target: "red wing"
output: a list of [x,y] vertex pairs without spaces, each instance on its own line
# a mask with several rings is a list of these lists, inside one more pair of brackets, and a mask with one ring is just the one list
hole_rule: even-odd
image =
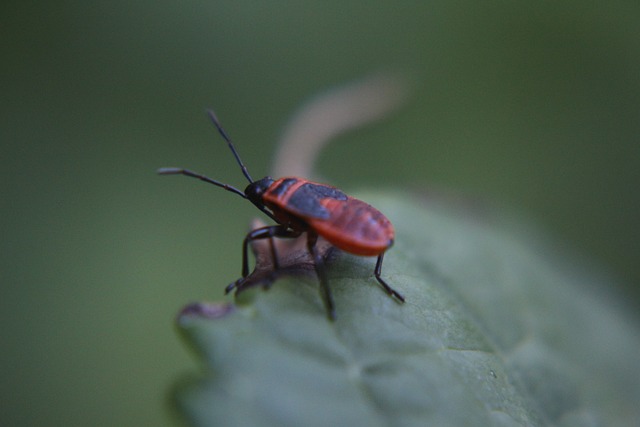
[[350,197],[345,201],[330,199],[324,199],[320,201],[330,214],[328,219],[307,218],[307,222],[317,233],[338,248],[353,254],[365,256],[374,256],[383,253],[392,245],[394,237],[394,228],[388,219],[376,209],[362,201]]

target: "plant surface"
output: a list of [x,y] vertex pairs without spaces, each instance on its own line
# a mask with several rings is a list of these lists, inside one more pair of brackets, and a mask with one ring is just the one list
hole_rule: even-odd
[[640,370],[636,359],[640,351],[639,324],[608,294],[609,278],[582,269],[533,230],[504,214],[479,206],[446,204],[408,194],[356,194],[384,212],[396,226],[397,241],[385,258],[383,277],[407,299],[403,305],[386,296],[372,276],[375,259],[337,253],[327,269],[336,304],[337,321],[328,322],[314,278],[280,277],[267,292],[257,287],[239,295],[235,304],[195,304],[184,310],[178,321],[180,330],[202,359],[204,372],[184,379],[175,388],[177,406],[191,424],[202,426],[481,426],[633,426],[640,417]]

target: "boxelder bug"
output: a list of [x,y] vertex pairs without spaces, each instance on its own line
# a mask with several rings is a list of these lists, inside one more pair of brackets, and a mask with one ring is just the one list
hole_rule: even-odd
[[248,265],[248,246],[250,242],[260,239],[270,239],[270,248],[274,269],[278,270],[278,259],[273,238],[295,238],[307,232],[307,248],[313,260],[320,285],[321,293],[329,318],[335,319],[334,303],[324,270],[323,259],[315,247],[319,235],[334,246],[344,251],[361,256],[378,256],[373,274],[389,296],[394,297],[400,302],[404,302],[404,297],[388,285],[380,276],[384,254],[393,245],[394,229],[390,221],[375,208],[355,198],[348,196],[337,188],[294,177],[286,177],[275,180],[269,177],[254,181],[251,177],[227,134],[212,111],[207,112],[222,137],[227,143],[249,184],[244,191],[192,171],[180,168],[160,168],[157,173],[164,175],[180,174],[199,179],[234,193],[248,200],[278,224],[251,230],[246,236],[243,243],[242,277],[225,288],[225,293],[229,293],[234,289],[241,290],[249,274]]

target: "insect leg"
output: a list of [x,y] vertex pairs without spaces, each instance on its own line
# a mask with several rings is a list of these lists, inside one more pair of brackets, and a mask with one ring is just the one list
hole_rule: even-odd
[[335,307],[331,291],[328,284],[324,267],[324,262],[317,250],[316,245],[318,235],[308,230],[307,235],[307,244],[309,253],[313,259],[315,268],[320,284],[321,296],[327,311],[327,314],[330,320],[335,320]]
[[273,241],[273,237],[278,237],[289,238],[298,237],[301,233],[297,231],[291,230],[284,226],[280,225],[275,225],[273,226],[267,226],[250,231],[245,237],[243,242],[242,257],[242,267],[241,278],[235,282],[232,283],[225,288],[225,294],[229,293],[235,288],[242,284],[249,274],[249,266],[248,259],[249,243],[255,240],[266,239],[266,238],[270,239],[270,248],[274,270],[279,267],[277,252]]
[[405,302],[405,298],[399,293],[388,285],[381,277],[381,271],[384,254],[384,252],[378,256],[374,272],[375,277],[389,295],[396,298],[401,302]]

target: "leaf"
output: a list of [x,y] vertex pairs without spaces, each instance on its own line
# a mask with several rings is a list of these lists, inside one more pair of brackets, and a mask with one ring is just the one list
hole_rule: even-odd
[[329,266],[329,278],[336,302],[337,321],[327,321],[316,281],[311,278],[279,278],[267,292],[258,287],[242,293],[234,304],[196,304],[179,316],[179,328],[204,361],[204,372],[181,381],[175,391],[177,405],[190,423],[200,426],[542,426],[633,426],[640,417],[640,370],[636,367],[640,346],[639,325],[606,292],[608,278],[574,268],[575,263],[539,237],[539,233],[500,213],[451,206],[431,200],[428,204],[413,195],[359,195],[385,213],[397,227],[396,245],[386,255],[382,274],[392,286],[407,297],[403,305],[386,296],[373,277],[374,260],[341,253]]

